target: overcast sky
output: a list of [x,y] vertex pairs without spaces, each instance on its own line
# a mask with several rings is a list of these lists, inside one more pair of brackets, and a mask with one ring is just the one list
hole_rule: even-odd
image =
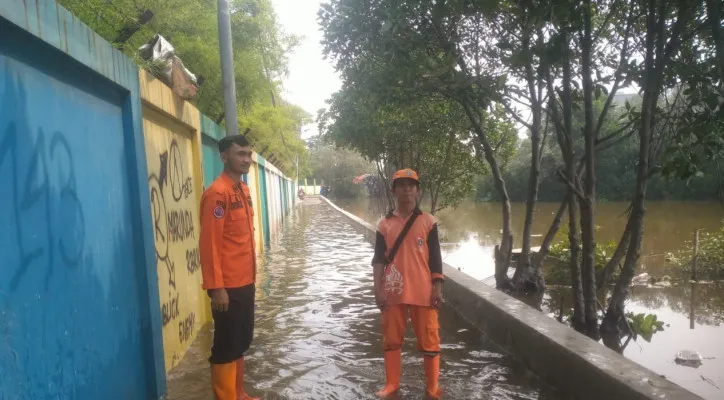
[[[272,0],[282,30],[286,33],[298,35],[302,37],[301,43],[289,57],[289,74],[284,83],[284,95],[288,102],[301,106],[315,118],[318,110],[325,107],[325,100],[341,87],[341,82],[330,63],[324,60],[320,43],[322,36],[317,20],[317,12],[322,1],[318,0]],[[302,137],[307,138],[318,133],[316,123],[304,127]]]

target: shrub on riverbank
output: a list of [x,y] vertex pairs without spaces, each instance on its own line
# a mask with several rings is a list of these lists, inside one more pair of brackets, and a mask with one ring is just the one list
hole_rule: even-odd
[[[724,226],[715,232],[700,232],[696,276],[698,280],[724,280]],[[566,231],[562,230],[557,236],[565,239],[558,241],[551,245],[550,251],[543,268],[546,283],[555,284],[570,285],[570,274],[569,265],[570,257],[569,244]],[[675,280],[689,280],[692,276],[693,240],[684,242],[683,249],[667,253],[667,272]],[[596,270],[598,276],[615,250],[617,245],[614,241],[604,244],[599,244],[596,248]],[[618,267],[614,271],[614,281],[617,277],[620,271]]]
[[[724,226],[715,232],[700,232],[699,239],[696,274],[697,279],[702,280],[717,280],[724,279]],[[684,246],[684,250],[668,253],[667,259],[674,267],[677,278],[688,279],[692,278],[692,260],[694,255],[693,244],[693,240],[688,240]]]
[[[562,228],[557,237],[566,238],[552,244],[550,250],[543,267],[543,270],[546,283],[560,285],[571,285],[570,262],[570,249],[567,230]],[[596,245],[595,257],[596,261],[595,266],[597,276],[599,275],[616,249],[617,243],[612,241],[608,243]],[[617,267],[614,272],[613,280],[616,280],[620,271]]]

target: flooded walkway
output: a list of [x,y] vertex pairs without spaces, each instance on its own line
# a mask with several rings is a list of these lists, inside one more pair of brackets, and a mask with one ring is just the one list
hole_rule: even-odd
[[[350,225],[345,217],[313,198],[308,198],[288,216],[279,241],[266,255],[266,260],[259,268],[255,338],[247,358],[247,391],[267,399],[372,399],[384,381],[379,314],[373,299],[370,261],[373,247]],[[441,339],[443,344],[440,381],[447,399],[556,399],[561,398],[513,359],[503,354],[477,331],[447,308],[441,311]],[[209,327],[203,331],[180,365],[168,374],[168,400],[192,400],[211,399],[209,367],[206,359],[209,353],[211,334]],[[402,399],[422,399],[425,387],[421,356],[415,350],[413,333],[409,329],[403,352]]]

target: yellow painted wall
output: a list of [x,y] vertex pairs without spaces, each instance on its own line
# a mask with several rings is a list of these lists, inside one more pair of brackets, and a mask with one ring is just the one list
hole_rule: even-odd
[[199,207],[203,186],[203,178],[201,158],[200,113],[195,107],[175,96],[170,89],[145,71],[139,71],[143,104],[143,123],[151,200],[163,327],[163,340],[166,371],[178,364],[202,327],[212,319],[206,295],[201,289],[202,278],[198,251],[199,227]]

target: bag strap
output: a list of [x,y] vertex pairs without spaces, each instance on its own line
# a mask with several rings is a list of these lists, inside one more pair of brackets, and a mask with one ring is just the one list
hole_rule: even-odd
[[415,209],[400,233],[397,238],[387,258],[387,263],[388,265],[392,263],[396,254],[404,239],[414,222],[418,215],[423,214],[419,209]]

